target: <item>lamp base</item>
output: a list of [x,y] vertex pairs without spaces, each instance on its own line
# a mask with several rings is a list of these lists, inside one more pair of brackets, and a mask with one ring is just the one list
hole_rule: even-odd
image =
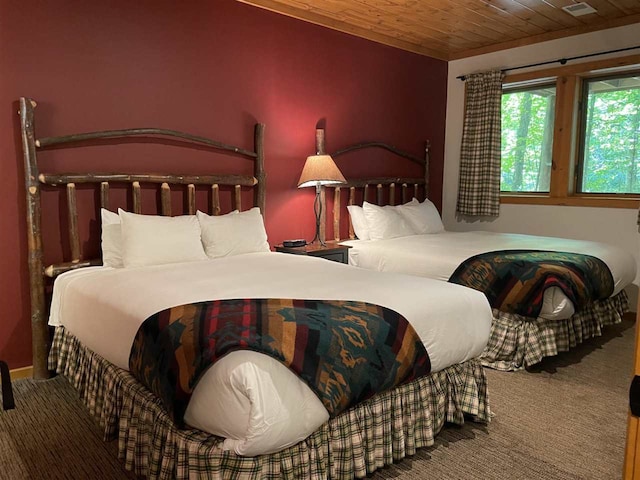
[[322,247],[326,247],[326,243],[322,240],[321,240],[317,234],[316,235],[311,241],[307,243],[307,245],[311,245],[318,244],[322,246]]
[[320,234],[320,223],[322,211],[322,205],[320,201],[321,186],[316,184],[316,194],[314,202],[314,210],[316,221],[316,228],[315,235],[313,239],[310,243],[311,244],[315,243],[317,239],[321,246],[325,247],[326,245]]

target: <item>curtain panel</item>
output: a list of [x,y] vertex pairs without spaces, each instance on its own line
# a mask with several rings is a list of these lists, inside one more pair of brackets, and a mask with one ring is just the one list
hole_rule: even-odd
[[501,149],[501,102],[503,73],[499,70],[474,74],[466,76],[466,91],[465,114],[460,159],[459,187],[456,211],[458,216],[486,216],[495,217],[499,216],[500,196]]

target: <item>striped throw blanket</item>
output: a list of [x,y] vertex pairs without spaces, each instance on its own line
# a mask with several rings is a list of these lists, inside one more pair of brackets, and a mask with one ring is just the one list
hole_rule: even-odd
[[544,291],[551,287],[558,287],[573,302],[576,312],[591,301],[608,298],[612,294],[614,287],[613,277],[607,265],[598,258],[587,255],[563,252],[528,250],[506,250],[480,254],[465,260],[450,277],[449,282],[463,285],[484,292],[492,307],[504,312],[518,314],[529,317],[538,317],[542,308]]
[[332,417],[379,392],[430,373],[430,360],[423,344],[412,327],[403,316],[392,310],[365,302],[282,299],[234,299],[208,301],[169,308],[149,317],[139,328],[132,347],[129,363],[131,373],[159,397],[177,426],[184,427],[183,416],[193,389],[202,373],[214,362],[231,351],[249,349],[269,355],[283,363],[305,381],[318,396]]

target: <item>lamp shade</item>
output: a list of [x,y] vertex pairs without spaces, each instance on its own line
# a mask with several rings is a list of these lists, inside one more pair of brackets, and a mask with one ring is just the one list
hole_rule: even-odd
[[346,183],[345,179],[333,160],[330,155],[315,155],[307,157],[298,184],[298,188],[305,187],[323,185],[329,185]]

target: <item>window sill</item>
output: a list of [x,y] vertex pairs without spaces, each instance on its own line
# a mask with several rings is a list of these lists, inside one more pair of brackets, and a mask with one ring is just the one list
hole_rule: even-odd
[[566,197],[552,197],[540,195],[529,195],[525,194],[519,195],[506,195],[502,194],[500,200],[501,204],[520,204],[543,205],[575,206],[584,207],[609,208],[619,208],[638,209],[640,205],[640,197],[626,197],[622,198],[611,196],[578,195]]

